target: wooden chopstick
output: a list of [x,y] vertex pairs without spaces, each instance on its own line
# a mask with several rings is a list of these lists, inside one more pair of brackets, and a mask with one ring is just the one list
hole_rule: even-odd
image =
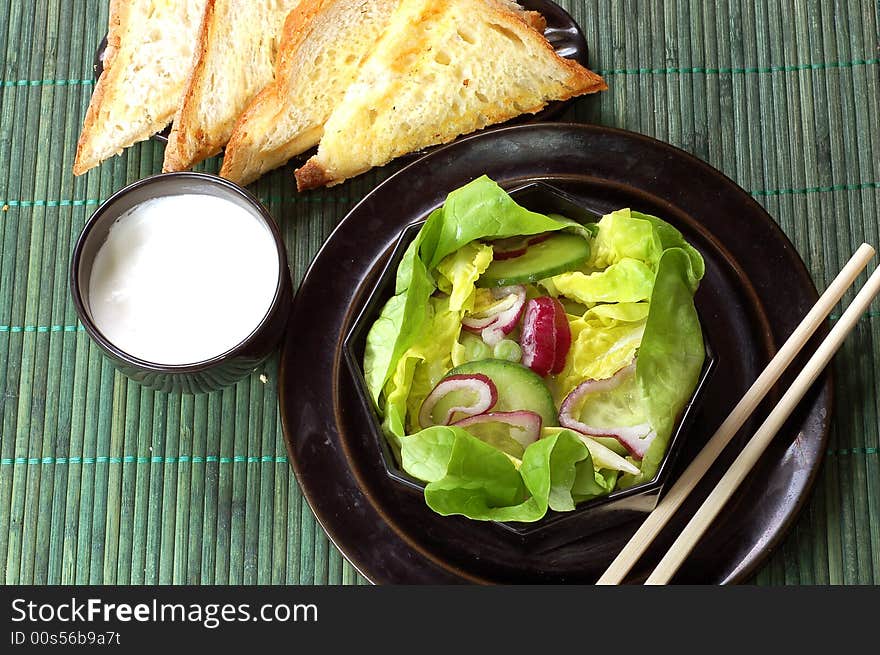
[[786,341],[761,374],[734,408],[709,441],[672,487],[664,496],[597,582],[597,584],[620,584],[631,569],[688,496],[779,378],[810,337],[850,287],[875,253],[874,249],[868,244],[862,244]]
[[880,291],[880,266],[874,272],[826,338],[795,379],[778,404],[772,411],[707,498],[648,578],[645,584],[666,584],[675,573],[701,537],[763,453],[783,424],[824,369]]

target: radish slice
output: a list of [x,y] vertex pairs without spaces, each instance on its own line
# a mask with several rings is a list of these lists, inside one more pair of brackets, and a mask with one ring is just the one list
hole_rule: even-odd
[[555,311],[555,335],[556,339],[554,364],[550,372],[555,375],[561,373],[564,368],[567,355],[570,349],[572,340],[570,327],[565,310],[561,303],[557,299],[553,298],[553,302]]
[[622,382],[635,373],[636,365],[634,363],[616,372],[612,377],[602,380],[586,380],[579,385],[566,397],[561,406],[559,417],[560,425],[590,436],[603,436],[616,438],[630,453],[635,458],[641,460],[655,437],[656,433],[650,424],[646,423],[630,426],[591,426],[584,423],[575,418],[574,413],[577,407],[581,405],[584,398],[592,394],[610,391],[619,386]]
[[526,288],[521,285],[498,287],[492,290],[493,297],[506,300],[496,305],[492,314],[488,316],[468,316],[462,319],[462,325],[466,330],[480,334],[482,339],[487,345],[494,346],[499,342],[516,327],[522,314],[526,301]]
[[[435,425],[449,425],[456,413],[462,413],[469,417],[486,412],[496,404],[498,396],[496,387],[490,378],[482,374],[462,375],[450,375],[440,381],[423,402],[419,414],[419,423],[423,429]],[[461,400],[456,397],[457,404],[446,408],[443,416],[438,420],[434,419],[433,412],[438,403],[452,393],[466,391],[460,394]]]
[[452,424],[457,427],[466,428],[470,426],[492,423],[504,424],[510,427],[509,436],[525,448],[539,439],[542,421],[540,415],[531,411],[522,410],[506,412],[491,412],[469,417]]
[[557,299],[550,297],[540,297],[531,300],[526,304],[521,341],[523,356],[522,362],[542,377],[551,374],[559,374],[564,368],[566,358],[571,346],[571,333],[564,307]]

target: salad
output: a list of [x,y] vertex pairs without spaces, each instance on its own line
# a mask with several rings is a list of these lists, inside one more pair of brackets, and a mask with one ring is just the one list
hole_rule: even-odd
[[407,249],[397,269],[395,291],[367,335],[363,367],[368,391],[382,418],[382,429],[402,469],[424,483],[427,506],[442,515],[460,514],[476,520],[536,522],[551,510],[572,511],[579,503],[654,479],[677,419],[696,387],[706,353],[693,297],[704,271],[703,259],[675,228],[658,218],[627,209],[616,210],[594,224],[583,225],[561,215],[543,215],[522,207],[485,175],[450,193],[443,206],[432,213]]

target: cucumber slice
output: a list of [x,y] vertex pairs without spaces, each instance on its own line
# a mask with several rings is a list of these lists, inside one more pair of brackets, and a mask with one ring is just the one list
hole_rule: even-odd
[[511,426],[499,423],[488,422],[488,423],[470,425],[465,428],[471,435],[479,439],[510,456],[518,459],[522,458],[525,450],[524,446],[511,436]]
[[491,411],[496,412],[527,410],[540,414],[543,427],[558,425],[558,412],[555,406],[550,392],[542,378],[521,364],[499,359],[486,359],[463,364],[449,371],[448,375],[463,374],[470,375],[480,373],[491,379],[497,388],[498,399]]
[[[443,421],[453,407],[472,407],[479,399],[478,395],[473,390],[467,389],[461,389],[450,392],[438,400],[431,412],[431,421],[433,425],[444,425]],[[471,415],[463,412],[454,412],[451,421],[451,423]],[[421,425],[422,428],[429,427],[426,425]]]
[[486,287],[531,283],[557,274],[575,269],[590,257],[590,243],[580,236],[568,233],[556,233],[545,240],[529,245],[525,253],[517,257],[493,261],[477,282],[477,286]]
[[576,414],[578,419],[587,425],[595,427],[629,427],[649,423],[649,418],[646,409],[646,401],[634,371],[613,388],[608,390],[592,393],[585,397],[579,410]]

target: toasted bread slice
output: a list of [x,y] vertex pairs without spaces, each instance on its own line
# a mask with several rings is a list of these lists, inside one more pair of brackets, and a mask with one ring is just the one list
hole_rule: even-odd
[[273,84],[261,91],[239,119],[227,146],[220,175],[242,184],[247,184],[268,171],[283,165],[292,157],[309,149],[319,142],[326,119],[341,99],[348,85],[356,78],[359,68],[379,39],[394,9],[400,4],[400,0],[303,0],[290,14],[285,22]]
[[165,127],[171,120],[177,107],[192,65],[195,40],[207,0],[111,0],[108,41],[103,64],[104,69],[93,93],[79,141],[73,169],[75,174],[80,175],[134,143],[148,138]]
[[165,154],[163,170],[168,171],[186,170],[199,162],[218,153],[228,141],[238,118],[258,92],[272,82],[277,49],[284,20],[300,0],[208,0],[196,47],[195,61],[187,87],[175,117]]
[[532,27],[533,19],[504,0],[404,0],[377,47],[326,123],[318,152],[295,174],[299,190],[338,183],[406,153],[451,140],[460,135],[527,113],[539,112],[548,102],[607,89],[604,79],[571,60],[560,57],[542,34]]

